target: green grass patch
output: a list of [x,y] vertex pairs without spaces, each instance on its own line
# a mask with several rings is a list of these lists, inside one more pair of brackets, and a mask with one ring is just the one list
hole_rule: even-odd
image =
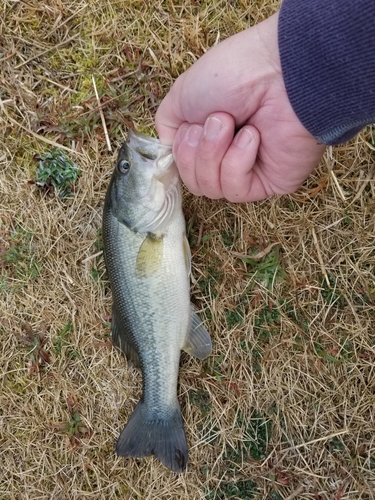
[[216,269],[210,265],[207,269],[207,273],[206,277],[202,278],[198,281],[198,285],[200,289],[205,296],[210,296],[214,298],[218,295],[217,289],[218,279],[221,279],[222,275],[221,270]]
[[97,237],[96,235],[95,245],[97,249],[97,251],[102,251],[104,250],[103,239],[103,232],[102,227],[99,227],[97,231]]
[[283,500],[283,497],[275,490],[274,490],[270,492],[267,498],[267,500]]
[[[0,254],[0,263],[2,260],[2,266],[5,270],[8,277],[14,277],[19,280],[26,281],[30,278],[36,278],[40,273],[43,265],[36,259],[36,252],[32,241],[33,237],[33,233],[24,229],[24,228],[18,224],[12,232],[8,241],[9,247]],[[1,285],[0,286],[5,289],[7,286],[8,281],[3,274]]]
[[334,453],[342,453],[345,449],[346,447],[342,440],[341,440],[339,436],[335,436],[330,440],[328,441],[327,445],[331,452]]
[[254,344],[246,340],[244,340],[240,342],[241,349],[245,352],[250,354],[250,364],[255,374],[260,374],[262,370],[261,367],[262,360],[263,356],[263,351],[259,346],[255,347],[254,348]]
[[76,349],[69,347],[70,343],[69,337],[71,333],[73,333],[74,329],[72,323],[68,322],[57,336],[53,340],[53,345],[54,351],[57,356],[61,356],[64,352],[67,358],[74,359],[80,359],[81,357],[79,353]]
[[300,336],[296,336],[294,339],[294,343],[292,345],[292,349],[297,352],[302,352],[305,350],[307,343],[307,339],[304,338]]
[[290,319],[300,328],[305,332],[308,333],[309,329],[309,321],[306,317],[303,312],[295,307],[293,307],[291,303],[287,301],[280,300],[279,303],[283,311],[289,319]]
[[98,282],[101,275],[101,274],[97,268],[92,268],[91,270],[91,274],[93,281],[97,283]]
[[49,348],[46,335],[44,331],[35,331],[29,322],[25,322],[22,326],[25,335],[19,335],[18,338],[27,349],[28,363],[28,375],[31,376],[44,372],[47,367],[50,363],[50,357]]
[[212,491],[207,491],[205,495],[205,500],[250,500],[254,499],[258,491],[256,483],[250,480],[239,480],[235,481],[221,481],[219,488]]
[[322,279],[321,284],[321,295],[323,299],[326,304],[331,306],[334,304],[341,309],[347,305],[347,300],[341,294],[337,287],[335,279],[333,275],[327,275],[329,280],[330,284],[329,286],[325,279]]
[[79,413],[77,410],[73,410],[71,414],[71,418],[69,422],[67,424],[67,429],[66,431],[69,437],[71,438],[76,435],[80,433],[80,430],[82,425],[82,421]]
[[221,233],[221,238],[223,243],[225,247],[230,248],[232,248],[234,245],[239,236],[237,232],[236,233],[232,233],[225,231]]
[[314,349],[317,356],[335,364],[352,362],[354,358],[354,353],[352,345],[346,339],[341,341],[341,347],[336,345],[327,345],[322,341],[317,340],[314,344]]
[[75,184],[80,174],[76,164],[72,162],[62,150],[55,149],[39,157],[35,157],[38,161],[38,167],[36,173],[36,185],[48,193],[57,193],[59,197],[64,198],[74,193],[75,189]]
[[220,354],[222,355],[216,356],[212,355],[206,359],[203,363],[202,370],[204,374],[208,374],[214,377],[221,383],[223,379],[224,376],[221,370],[221,364],[225,356],[224,354]]
[[82,420],[78,406],[76,398],[68,395],[66,403],[67,407],[68,415],[68,419],[64,421],[55,423],[54,428],[59,431],[63,432],[68,435],[71,445],[75,447],[80,443],[80,439],[84,437],[91,432],[87,429]]
[[200,409],[202,416],[206,416],[211,410],[211,404],[210,397],[208,392],[204,390],[198,390],[196,391],[192,389],[187,393],[192,404]]
[[280,310],[276,307],[271,307],[267,305],[259,312],[254,321],[254,332],[259,341],[266,341],[270,339],[272,335],[277,335],[279,332],[279,324]]
[[352,344],[345,339],[341,341],[341,348],[339,354],[341,360],[345,362],[352,362],[354,359],[354,352]]
[[242,463],[243,460],[247,461],[250,458],[257,461],[265,460],[267,447],[270,439],[272,427],[272,422],[264,415],[254,410],[249,419],[247,421],[239,412],[237,419],[237,423],[239,428],[243,429],[243,437],[239,442],[237,447],[233,449],[228,447],[226,452],[225,459],[231,462],[238,464]]
[[237,306],[235,310],[234,311],[230,310],[225,310],[225,312],[227,327],[230,329],[234,327],[243,323],[243,313],[242,306]]
[[261,250],[257,248],[253,248],[254,257],[253,259],[251,254],[244,256],[239,256],[244,263],[246,263],[246,275],[250,278],[250,282],[244,293],[254,288],[255,284],[258,284],[270,290],[272,289],[275,282],[279,282],[286,279],[286,274],[282,268],[281,263],[280,245],[273,245],[262,258],[258,256],[267,250]]

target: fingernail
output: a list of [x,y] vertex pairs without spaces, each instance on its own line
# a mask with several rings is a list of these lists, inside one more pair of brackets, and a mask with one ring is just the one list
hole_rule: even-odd
[[189,125],[185,123],[186,124],[181,125],[178,130],[175,137],[174,142],[178,142],[179,143],[182,141],[186,134],[189,129]]
[[204,133],[205,137],[209,139],[213,139],[218,135],[221,130],[223,126],[223,123],[218,118],[214,117],[209,117],[205,123],[204,128]]
[[235,140],[235,144],[240,148],[244,148],[249,145],[253,138],[253,135],[251,131],[247,129],[241,129],[236,136]]
[[189,128],[187,137],[187,141],[189,145],[194,147],[198,145],[202,132],[203,128],[201,126],[193,124]]

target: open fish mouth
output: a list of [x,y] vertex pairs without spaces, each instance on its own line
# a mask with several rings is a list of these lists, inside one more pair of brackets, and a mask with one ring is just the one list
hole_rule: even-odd
[[170,156],[171,158],[170,162],[173,162],[172,151],[171,146],[165,146],[160,143],[159,139],[147,136],[134,130],[129,130],[128,136],[126,142],[131,150],[137,153],[142,157],[147,160],[156,160],[158,164],[162,159],[162,164],[166,163],[165,162],[164,158]]
[[[147,136],[135,131],[131,130],[128,135],[126,143],[133,156],[132,162],[144,165],[144,169],[149,169],[149,173],[154,178],[154,182],[149,186],[154,186],[149,190],[147,190],[147,184],[144,185],[144,191],[139,193],[138,203],[151,209],[148,215],[142,213],[138,219],[131,225],[132,230],[141,233],[153,232],[163,230],[166,223],[172,217],[174,212],[181,204],[181,195],[179,175],[173,159],[172,150],[171,146],[163,146],[158,139]],[[159,200],[160,204],[155,201]]]

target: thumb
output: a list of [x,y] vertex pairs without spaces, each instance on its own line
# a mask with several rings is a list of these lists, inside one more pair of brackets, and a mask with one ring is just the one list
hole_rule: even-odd
[[268,192],[267,185],[264,181],[264,177],[259,171],[259,166],[257,162],[258,149],[260,144],[260,134],[257,128],[251,125],[247,125],[238,131],[227,151],[221,163],[221,173],[220,177],[221,187],[224,196],[228,201],[235,202],[250,202],[261,200],[274,193]]
[[175,82],[169,92],[160,104],[155,116],[155,124],[161,144],[172,146],[176,134],[181,124],[186,121],[183,116],[180,104],[180,95],[179,90],[182,74]]

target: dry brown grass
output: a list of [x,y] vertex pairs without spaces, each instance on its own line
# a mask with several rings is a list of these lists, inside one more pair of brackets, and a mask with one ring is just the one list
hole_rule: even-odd
[[[0,238],[1,277],[0,286],[1,383],[0,406],[0,499],[220,499],[224,498],[358,500],[375,499],[374,368],[375,364],[374,277],[374,128],[368,127],[358,138],[328,154],[298,194],[240,206],[183,196],[193,254],[193,300],[206,314],[214,345],[213,355],[202,363],[183,355],[180,376],[180,397],[191,452],[186,473],[174,476],[152,457],[140,460],[116,458],[113,444],[140,395],[140,378],[111,347],[108,323],[111,300],[97,241],[103,200],[118,145],[130,124],[150,133],[157,105],[175,77],[215,42],[270,15],[277,7],[278,1],[157,2],[89,0],[2,0],[0,7],[0,101],[0,187],[1,193]],[[66,200],[44,196],[28,181],[35,178],[35,155],[50,150],[43,137],[79,152],[69,154],[83,170],[74,196]],[[108,153],[92,82],[94,75],[114,153]],[[249,254],[280,241],[265,258],[248,265],[231,252]],[[268,284],[253,278],[254,269],[263,274],[266,257],[272,273]],[[282,269],[276,280],[271,277],[277,265]]]

